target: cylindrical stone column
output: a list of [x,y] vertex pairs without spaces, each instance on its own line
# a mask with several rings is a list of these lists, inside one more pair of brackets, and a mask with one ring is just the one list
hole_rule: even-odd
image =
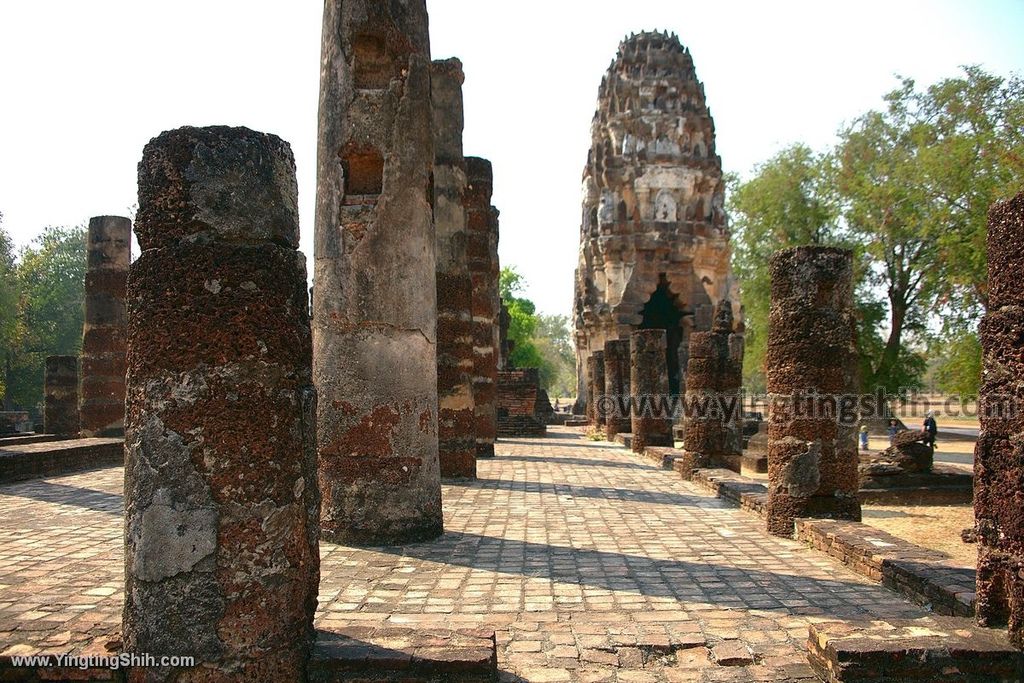
[[593,420],[592,424],[597,430],[605,426],[605,415],[607,410],[604,399],[605,393],[605,365],[604,352],[599,350],[593,352],[591,356],[592,367],[591,372],[593,408]]
[[303,680],[312,641],[319,573],[314,394],[305,259],[297,249],[299,237],[295,167],[290,146],[279,138],[240,127],[180,128],[163,133],[146,144],[140,164],[137,233],[142,252],[131,268],[128,285],[129,332],[126,415],[125,530],[126,589],[123,622],[125,652],[195,656],[197,664],[187,672],[162,671],[146,680]]
[[585,360],[586,376],[585,411],[588,422],[590,426],[596,426],[596,407],[594,378],[596,373],[595,369],[596,359],[592,354]]
[[689,339],[686,378],[686,400],[689,410],[684,426],[684,447],[695,466],[725,468],[738,472],[741,468],[741,445],[736,428],[742,378],[742,357],[734,356],[732,305],[726,300],[721,302],[712,330],[707,332],[691,332]]
[[472,299],[474,366],[473,386],[476,421],[477,457],[493,457],[497,430],[496,413],[497,382],[500,336],[499,262],[497,253],[498,235],[498,211],[491,204],[493,179],[491,163],[486,159],[466,157],[468,181],[466,196],[467,223],[468,229],[467,256],[472,283]]
[[45,358],[44,387],[44,409],[43,420],[45,433],[63,436],[77,435],[79,431],[78,379],[78,357],[70,355],[52,355]]
[[632,332],[630,338],[631,430],[632,434],[631,449],[641,454],[648,446],[673,447],[673,418],[669,388],[666,349],[667,339],[665,331],[660,329],[643,329]]
[[472,283],[467,264],[467,224],[464,202],[467,181],[462,141],[463,123],[462,85],[464,78],[461,61],[453,59],[432,62],[431,85],[434,138],[434,221],[436,233],[436,251],[438,407],[438,436],[441,477],[472,478],[476,477],[476,447],[475,416],[472,381],[474,364],[473,350]]
[[431,187],[434,156],[427,15],[424,0],[399,4],[359,0],[328,0],[324,2],[315,231],[315,278],[313,314],[314,375],[319,397],[317,425],[322,508],[321,527],[324,538],[341,543],[373,545],[399,544],[434,538],[442,532],[440,472],[438,454],[436,256]]
[[769,416],[767,528],[772,534],[791,537],[795,517],[826,517],[859,521],[857,429],[857,369],[856,326],[852,295],[852,252],[838,248],[805,246],[775,252],[770,264],[771,298],[766,358]]
[[605,417],[606,438],[610,441],[619,433],[628,433],[631,429],[630,400],[630,343],[628,339],[606,341],[604,347],[606,412]]
[[100,216],[89,219],[87,242],[87,270],[85,278],[85,305],[81,360],[80,425],[82,437],[117,436],[123,434],[125,409],[126,333],[125,290],[130,258],[131,220],[116,216]]
[[979,412],[981,429],[974,460],[974,493],[975,529],[979,543],[976,595],[976,612],[979,623],[984,626],[1008,625],[1009,639],[1019,647],[1024,647],[1024,515],[1021,502],[1024,497],[1024,404],[1019,387],[1024,371],[1024,289],[1020,277],[1024,263],[1024,195],[1024,191],[1010,200],[991,206],[988,218],[987,252],[988,258],[988,309],[978,329],[984,357]]

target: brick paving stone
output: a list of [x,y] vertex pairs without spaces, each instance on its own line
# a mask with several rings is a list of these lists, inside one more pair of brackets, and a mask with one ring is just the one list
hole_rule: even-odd
[[[495,458],[479,461],[478,480],[444,485],[445,535],[433,543],[366,549],[321,542],[322,564],[317,627],[373,626],[461,629],[485,626],[497,632],[499,668],[505,681],[636,681],[791,680],[807,672],[806,639],[810,622],[921,617],[927,612],[796,541],[768,536],[761,521],[618,446],[585,440],[580,430],[552,427],[547,438],[499,440]],[[122,599],[122,469],[108,469],[0,486],[0,652],[78,652],[119,629]],[[720,667],[709,653],[725,643],[745,648],[757,662],[748,666]]]

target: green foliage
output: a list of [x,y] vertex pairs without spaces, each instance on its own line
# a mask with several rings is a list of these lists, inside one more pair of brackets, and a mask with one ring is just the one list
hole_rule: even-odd
[[777,249],[806,244],[836,244],[842,242],[837,223],[837,205],[831,189],[829,160],[798,143],[783,150],[756,168],[756,175],[742,184],[734,175],[727,178],[730,216],[733,228],[733,267],[741,286],[741,298],[744,308],[746,333],[745,338],[744,373],[748,389],[759,391],[764,389],[764,362],[767,339],[767,325],[770,300],[769,259]]
[[538,368],[541,385],[554,397],[570,395],[575,385],[575,365],[567,316],[537,314],[534,302],[519,295],[525,286],[525,281],[514,267],[504,267],[500,273],[499,292],[510,316],[508,338],[512,345],[509,361],[516,368]]
[[7,402],[25,408],[36,406],[42,401],[43,372],[45,356],[55,354],[78,354],[80,350],[84,312],[84,279],[86,267],[86,232],[84,228],[49,227],[28,247],[23,249],[16,265],[14,282],[18,293],[15,324],[11,342],[6,348]]
[[944,393],[965,396],[976,396],[979,390],[982,368],[982,352],[980,342],[976,333],[971,331],[959,331],[942,342],[936,350],[937,366],[935,370],[935,377],[937,388]]
[[[2,225],[2,214],[0,214],[0,346],[5,352],[0,358],[0,362],[5,362],[8,350],[13,346],[17,319],[18,292],[13,243],[12,239]],[[0,372],[0,398],[6,396],[6,373]]]
[[927,362],[922,350],[932,330],[940,328],[949,348],[957,350],[956,361],[947,361],[950,384],[965,385],[952,377],[970,377],[977,357],[969,343],[969,332],[985,304],[985,228],[987,211],[992,202],[1014,195],[1024,184],[1024,81],[1016,77],[1007,80],[985,73],[980,67],[965,67],[960,77],[946,79],[921,92],[909,78],[885,97],[886,107],[881,111],[869,111],[844,128],[834,149],[818,154],[803,145],[791,146],[755,169],[755,176],[744,184],[730,178],[730,211],[734,225],[734,269],[741,283],[747,326],[747,344],[744,372],[749,387],[762,386],[769,289],[767,266],[772,251],[796,244],[833,244],[854,249],[862,384],[867,390],[880,385],[891,391],[920,387]]

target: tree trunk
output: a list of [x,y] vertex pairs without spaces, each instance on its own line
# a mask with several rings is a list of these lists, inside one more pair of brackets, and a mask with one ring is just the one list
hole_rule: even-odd
[[902,331],[905,323],[907,306],[905,302],[905,297],[901,294],[890,296],[891,322],[889,335],[878,366],[872,379],[873,386],[863,388],[867,392],[878,386],[883,386],[890,390],[900,389],[889,385],[888,381],[899,360],[901,345]]

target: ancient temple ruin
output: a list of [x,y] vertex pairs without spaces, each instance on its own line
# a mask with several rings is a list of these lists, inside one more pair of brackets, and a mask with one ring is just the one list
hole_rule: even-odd
[[221,126],[168,131],[148,142],[139,167],[139,209],[136,230],[142,253],[130,269],[125,457],[125,597],[123,635],[126,652],[195,656],[194,668],[179,677],[166,670],[146,680],[303,680],[312,643],[319,570],[315,435],[315,412],[305,258],[298,250],[299,230],[295,165],[290,146],[278,137],[244,129]]
[[472,299],[473,291],[467,256],[468,233],[465,200],[467,180],[462,138],[464,119],[462,89],[464,74],[459,59],[434,60],[431,72],[431,88],[435,159],[433,208],[436,240],[438,422],[439,458],[442,477],[476,477],[476,449],[475,408],[473,392],[474,359]]
[[979,329],[983,353],[983,370],[979,413],[981,433],[975,448],[975,534],[979,543],[976,610],[979,623],[988,626],[1008,625],[1010,640],[1018,647],[1024,647],[1024,514],[1021,507],[1021,483],[1024,476],[1022,449],[1024,434],[1024,407],[1019,388],[1024,369],[1021,352],[1022,331],[1024,327],[1024,292],[1019,278],[1024,263],[1024,250],[1020,239],[1024,226],[1024,195],[1023,191],[1010,200],[994,205],[989,212],[987,244],[988,256],[988,309]]
[[85,281],[85,309],[81,357],[80,425],[82,436],[108,436],[123,434],[126,361],[126,328],[125,293],[130,257],[131,220],[117,216],[97,216],[89,220],[87,243],[87,269]]
[[434,157],[430,77],[431,67],[426,7],[422,1],[402,6],[363,0],[327,0],[323,26],[314,256],[313,320],[314,376],[318,391],[317,438],[324,538],[344,543],[403,543],[436,537],[442,530],[440,471],[438,457],[435,238],[431,206]]
[[635,329],[665,329],[670,393],[683,392],[689,332],[711,329],[714,302],[730,298],[739,321],[738,291],[730,273],[730,251],[720,159],[715,152],[715,127],[689,52],[673,33],[643,32],[624,39],[599,88],[597,109],[592,124],[592,143],[583,177],[582,227],[575,290],[574,309],[579,397],[586,396],[587,359],[612,339],[627,339]]

